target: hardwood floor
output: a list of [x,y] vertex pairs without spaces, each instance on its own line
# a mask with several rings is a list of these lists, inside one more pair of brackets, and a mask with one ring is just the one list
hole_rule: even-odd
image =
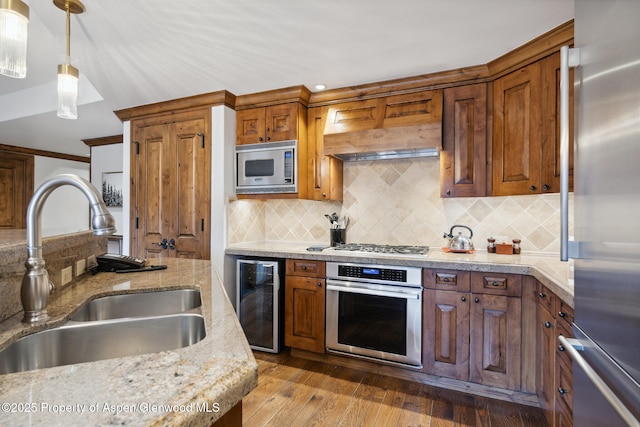
[[293,357],[285,350],[278,355],[254,351],[259,371],[258,387],[243,400],[243,425],[248,427],[273,426],[306,426],[377,426],[381,427],[402,426],[438,426],[529,427],[548,426],[540,409],[450,391],[387,376],[372,374],[348,368]]

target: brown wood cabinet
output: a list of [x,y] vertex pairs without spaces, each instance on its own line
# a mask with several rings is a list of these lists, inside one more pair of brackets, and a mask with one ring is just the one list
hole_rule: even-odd
[[321,261],[287,259],[286,264],[285,289],[285,307],[284,332],[285,345],[296,348],[320,353],[324,353],[325,339],[325,263]]
[[27,208],[34,191],[34,155],[29,155],[4,151],[0,151],[0,187],[2,190],[0,193],[0,229],[21,229],[26,228],[26,224]]
[[441,197],[467,197],[471,196],[480,197],[486,195],[487,187],[486,183],[487,175],[487,85],[483,83],[444,89],[443,125],[443,147],[440,159],[440,183]]
[[423,284],[425,288],[423,320],[423,369],[426,373],[513,390],[521,390],[521,301],[519,297],[522,281],[519,275],[423,269]]
[[253,108],[237,111],[236,116],[236,136],[238,145],[259,143],[264,142],[275,142],[289,140],[296,140],[298,136],[298,121],[300,114],[298,103],[288,103],[286,104]]
[[162,115],[132,120],[132,157],[131,165],[132,189],[131,254],[140,258],[171,257],[210,259],[210,177],[211,149],[208,137],[210,124],[209,109]]
[[567,337],[571,337],[571,323],[573,319],[573,309],[550,291],[542,284],[538,282],[537,352],[538,356],[537,391],[541,405],[550,426],[572,426],[572,362],[557,338],[562,335]]
[[[559,53],[555,53],[495,80],[493,86],[492,169],[492,195],[496,196],[558,192],[560,185],[559,180],[560,150],[559,107],[560,101],[559,86]],[[573,111],[570,107],[570,153],[572,153]],[[570,185],[572,181],[572,168],[573,156],[570,155]],[[570,84],[570,99],[574,95]]]
[[335,157],[324,155],[323,151],[324,143],[324,129],[327,117],[328,107],[317,107],[308,109],[308,148],[307,152],[308,186],[308,193],[309,199],[318,200],[334,200],[341,201],[343,197],[343,162]]

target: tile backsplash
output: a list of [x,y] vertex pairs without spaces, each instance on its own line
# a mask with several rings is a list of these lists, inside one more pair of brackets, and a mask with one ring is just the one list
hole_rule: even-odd
[[[300,200],[234,201],[228,204],[228,244],[265,240],[329,243],[329,223],[323,214],[335,212],[350,217],[350,224],[347,231],[347,242],[390,244],[425,245],[441,248],[446,242],[442,234],[456,224],[469,226],[473,231],[473,241],[477,249],[485,250],[488,237],[502,236],[508,239],[521,238],[522,251],[559,253],[560,216],[560,194],[471,198],[440,199],[438,158],[407,159],[344,163],[344,198],[342,203]],[[570,215],[569,234],[573,232],[573,222]],[[573,199],[570,195],[570,212],[573,212]]]

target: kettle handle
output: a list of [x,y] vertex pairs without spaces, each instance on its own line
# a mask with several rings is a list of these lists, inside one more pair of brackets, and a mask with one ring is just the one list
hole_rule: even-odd
[[470,233],[469,238],[470,240],[473,236],[473,232],[468,226],[462,225],[453,225],[450,230],[449,234],[452,236],[453,234],[453,229],[456,228],[463,228],[467,229]]

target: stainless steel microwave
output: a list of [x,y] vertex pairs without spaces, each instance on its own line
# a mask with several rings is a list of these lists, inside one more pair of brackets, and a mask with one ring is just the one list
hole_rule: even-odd
[[297,140],[241,145],[235,147],[236,167],[236,194],[288,193],[297,193]]

